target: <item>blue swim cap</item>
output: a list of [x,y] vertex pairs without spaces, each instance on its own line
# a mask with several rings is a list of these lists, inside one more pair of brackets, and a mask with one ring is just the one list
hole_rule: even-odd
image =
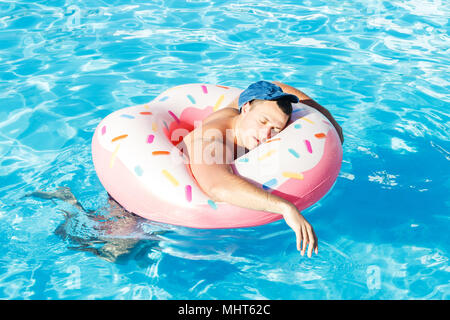
[[240,94],[238,102],[239,111],[245,103],[254,99],[269,100],[278,100],[285,97],[294,103],[300,102],[299,101],[298,97],[294,95],[285,93],[282,90],[279,86],[267,81],[262,80],[251,84]]

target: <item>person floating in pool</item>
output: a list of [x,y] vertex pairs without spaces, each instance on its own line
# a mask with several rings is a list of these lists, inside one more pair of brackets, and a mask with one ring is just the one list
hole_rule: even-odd
[[[284,129],[290,118],[292,111],[292,103],[301,102],[321,112],[334,126],[343,144],[344,140],[342,129],[327,109],[323,107],[301,91],[291,86],[276,81],[270,82],[262,80],[251,84],[235,99],[226,107],[214,112],[203,120],[201,125],[186,135],[177,146],[187,156],[190,169],[200,188],[211,198],[215,201],[225,202],[245,208],[282,214],[287,224],[295,231],[297,248],[303,256],[308,248],[307,256],[311,257],[313,252],[318,253],[318,239],[311,225],[292,203],[278,196],[257,187],[234,173],[230,165],[235,158],[253,149]],[[108,202],[114,213],[114,217],[122,216],[126,219],[111,219],[107,222],[109,239],[114,239],[114,233],[119,236],[113,244],[115,249],[107,252],[108,257],[112,261],[129,250],[133,242],[120,245],[120,236],[132,229],[139,220],[137,216],[124,209],[110,196]],[[47,193],[40,191],[30,194],[37,197],[49,199],[56,198],[69,202],[86,212],[67,187],[52,193]],[[195,157],[195,152],[200,151],[202,155],[205,149],[216,150],[223,149],[224,158],[219,162],[213,163],[206,163]],[[223,139],[215,139],[208,136],[209,128],[222,133]],[[60,234],[67,235],[68,231],[63,227],[70,224],[66,222],[59,229]],[[106,253],[93,251],[100,256]],[[91,211],[88,216],[93,216]],[[230,146],[234,149],[229,151]]]
[[[342,129],[328,111],[302,92],[288,85],[278,82],[260,81],[253,83],[226,107],[211,114],[203,120],[202,124],[185,136],[182,143],[178,145],[189,158],[189,165],[192,173],[200,187],[213,201],[224,202],[244,208],[275,213],[283,215],[286,222],[295,232],[297,248],[304,255],[308,244],[308,257],[312,257],[312,252],[318,253],[318,241],[315,233],[311,225],[292,203],[282,198],[256,186],[234,173],[230,165],[237,157],[263,143],[274,135],[284,129],[290,118],[292,111],[292,103],[302,102],[316,109],[325,115],[336,128],[342,143],[343,139]],[[212,156],[220,161],[213,162],[195,154],[207,154],[206,150],[222,150],[222,159]],[[217,128],[221,133],[223,139],[216,139],[210,136],[208,132],[217,132]]]

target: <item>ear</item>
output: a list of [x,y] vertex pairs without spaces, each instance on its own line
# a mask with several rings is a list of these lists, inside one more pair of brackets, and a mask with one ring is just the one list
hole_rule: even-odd
[[250,109],[250,104],[251,103],[247,102],[242,106],[241,113],[246,114]]

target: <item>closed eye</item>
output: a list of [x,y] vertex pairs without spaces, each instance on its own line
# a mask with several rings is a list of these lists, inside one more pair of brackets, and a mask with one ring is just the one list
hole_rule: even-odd
[[[271,130],[273,130],[277,133],[281,132],[282,129],[278,127],[272,127]],[[269,119],[260,119],[259,122],[264,125],[267,124],[268,120]]]

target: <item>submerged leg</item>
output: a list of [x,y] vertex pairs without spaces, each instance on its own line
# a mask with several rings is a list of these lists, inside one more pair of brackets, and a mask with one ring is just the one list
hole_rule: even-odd
[[79,209],[85,212],[87,212],[76,198],[71,191],[69,187],[58,187],[56,192],[46,192],[39,190],[27,194],[23,197],[34,197],[38,198],[51,200],[55,199],[59,199],[73,205]]
[[[88,251],[103,259],[113,262],[120,256],[129,253],[140,239],[126,238],[139,229],[139,221],[141,218],[127,211],[118,203],[113,198],[109,197],[107,205],[97,210],[86,210],[76,198],[68,187],[58,187],[56,192],[35,191],[25,195],[42,199],[52,200],[57,199],[62,200],[74,206],[86,214],[85,216],[60,209],[58,209],[64,213],[65,221],[54,231],[64,239],[69,239],[74,245],[69,248],[85,251]],[[87,226],[83,222],[86,217],[97,223],[87,229],[80,230],[81,226]],[[97,247],[100,242],[103,246]]]

